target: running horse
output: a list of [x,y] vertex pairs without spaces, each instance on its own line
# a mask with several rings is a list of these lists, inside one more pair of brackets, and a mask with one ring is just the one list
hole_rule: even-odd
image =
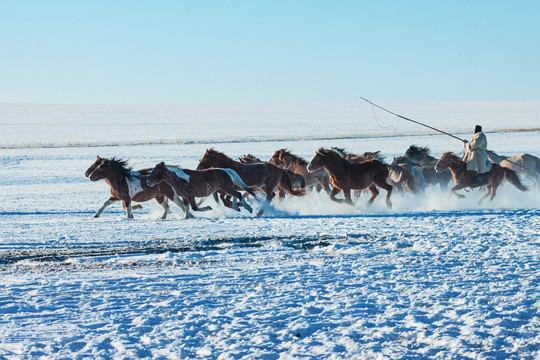
[[[304,176],[291,171],[285,168],[279,167],[283,169],[283,170],[288,176],[291,182],[293,189],[299,190],[303,191],[306,185]],[[239,157],[239,161],[243,164],[250,164],[261,163],[265,162],[251,154],[250,154]],[[284,199],[286,192],[281,184],[278,187],[278,194],[280,199]]]
[[456,184],[450,191],[459,198],[464,198],[465,196],[456,192],[457,191],[464,188],[486,186],[486,193],[479,201],[480,204],[485,198],[490,197],[490,200],[493,200],[497,189],[503,180],[505,179],[521,191],[527,191],[528,189],[521,182],[516,172],[512,170],[493,163],[490,171],[485,174],[485,181],[473,186],[471,184],[468,169],[467,171],[466,162],[452,152],[446,152],[441,157],[435,166],[436,171],[443,171],[448,168],[452,172],[453,178]]
[[[194,170],[184,169],[178,166],[167,165],[163,162],[159,162],[153,169],[148,180],[149,185],[156,186],[164,182],[173,188],[175,195],[179,196],[192,205],[195,203],[195,197],[206,197],[216,192],[224,195],[226,194],[234,197],[233,210],[240,211],[237,205],[237,200],[240,200],[244,208],[251,213],[252,209],[239,192],[235,188],[235,184],[256,198],[257,197],[253,190],[244,183],[240,177],[234,170],[228,169],[215,168],[202,170]],[[188,217],[189,209],[186,205],[186,217]]]
[[304,159],[291,153],[288,149],[281,149],[276,151],[269,161],[270,163],[304,177],[305,182],[305,186],[311,188],[315,186],[319,192],[323,188],[327,193],[330,193],[330,182],[328,173],[322,168],[312,172],[307,170],[308,162]]
[[126,211],[127,218],[133,218],[132,210],[142,207],[139,205],[132,205],[132,202],[144,202],[154,199],[164,208],[162,219],[166,218],[169,212],[168,200],[171,200],[185,211],[184,203],[181,202],[179,198],[175,196],[173,189],[168,185],[164,183],[156,186],[150,186],[147,182],[151,169],[142,169],[134,172],[127,164],[127,161],[113,158],[111,159],[101,158],[98,156],[95,162],[86,170],[85,175],[93,182],[104,179],[106,183],[110,186],[111,196],[94,215],[94,218],[98,218],[107,207],[116,202],[121,201],[123,207]]
[[540,158],[530,154],[526,153],[521,154],[512,156],[503,156],[499,155],[492,151],[488,150],[489,159],[496,163],[497,163],[503,167],[511,169],[518,173],[523,174],[530,178],[535,184],[536,188],[540,188]]
[[422,173],[424,177],[426,185],[436,185],[438,184],[441,190],[445,190],[448,188],[448,184],[452,178],[452,174],[449,169],[439,172],[435,171],[435,164],[439,160],[431,155],[431,151],[429,147],[422,147],[415,145],[411,145],[407,150],[404,156],[397,157],[398,164],[408,164],[417,167]]
[[[268,162],[249,164],[243,164],[230,158],[225,154],[211,148],[206,151],[198,165],[197,170],[201,170],[215,167],[220,168],[227,168],[235,170],[248,187],[261,189],[265,194],[265,200],[268,205],[275,195],[275,190],[279,185],[290,194],[296,196],[300,196],[304,195],[304,190],[294,190],[289,177],[282,169]],[[258,215],[262,215],[264,211],[262,208]]]
[[[377,186],[387,190],[386,203],[390,209],[392,206],[390,199],[393,187],[386,182],[389,175],[389,167],[385,164],[377,160],[369,160],[359,163],[354,163],[347,160],[340,155],[338,151],[331,149],[319,148],[310,162],[307,167],[307,171],[315,171],[323,167],[329,175],[330,183],[334,186],[329,197],[334,201],[354,205],[351,199],[351,195],[350,190],[360,190],[368,188],[372,195],[367,204],[372,204],[379,193]],[[345,200],[335,198],[340,191],[344,194]]]

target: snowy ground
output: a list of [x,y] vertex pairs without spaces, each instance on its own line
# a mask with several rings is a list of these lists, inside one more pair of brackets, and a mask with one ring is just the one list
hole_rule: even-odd
[[[431,147],[435,157],[448,150],[460,152],[460,142],[397,122],[398,128],[379,128],[369,107],[331,105],[268,107],[256,111],[251,107],[222,108],[227,125],[219,122],[219,108],[194,107],[182,112],[164,107],[83,107],[4,104],[0,125],[2,129],[0,159],[0,359],[39,358],[48,359],[77,358],[238,359],[424,359],[540,359],[540,207],[540,190],[522,193],[505,183],[493,202],[478,206],[479,191],[469,192],[463,201],[432,188],[422,197],[394,194],[392,211],[385,208],[382,196],[368,209],[363,196],[355,207],[332,203],[323,193],[276,203],[264,218],[217,208],[192,220],[183,220],[181,211],[172,205],[170,219],[160,220],[161,207],[150,201],[128,221],[119,205],[109,207],[98,220],[91,217],[109,195],[105,182],[91,183],[83,174],[96,156],[128,158],[135,168],[151,167],[160,161],[194,168],[205,149],[212,146],[234,157],[251,152],[265,160],[283,146],[308,159],[319,146],[341,146],[352,152],[381,150],[390,160],[414,144]],[[475,120],[459,121],[459,112],[440,115],[450,108],[471,109],[472,114],[482,114],[490,148],[502,154],[530,153],[539,157],[538,132],[489,132],[504,129],[539,129],[539,102],[485,104],[432,104],[426,107],[403,104],[398,113],[425,121],[468,139]],[[396,124],[396,120],[377,113],[381,125]],[[151,127],[144,119],[156,111]],[[31,129],[27,138],[20,135],[22,128]],[[292,133],[285,130],[288,123],[296,124]],[[362,120],[356,129],[354,123],[356,115]],[[105,127],[107,116],[115,120]],[[165,133],[157,129],[165,123]],[[114,135],[122,127],[127,132]]]

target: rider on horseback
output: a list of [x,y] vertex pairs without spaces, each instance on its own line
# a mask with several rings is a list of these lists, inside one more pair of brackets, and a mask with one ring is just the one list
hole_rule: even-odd
[[475,132],[470,142],[466,140],[463,140],[463,147],[467,150],[463,158],[463,159],[467,164],[467,169],[469,172],[471,187],[483,185],[487,182],[486,177],[484,174],[490,171],[492,167],[492,162],[490,161],[490,157],[487,151],[487,140],[486,136],[482,131],[482,127],[479,125],[475,125]]

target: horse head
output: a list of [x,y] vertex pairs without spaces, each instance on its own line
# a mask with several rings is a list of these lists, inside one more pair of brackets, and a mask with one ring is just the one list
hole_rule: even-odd
[[96,181],[109,177],[113,172],[123,177],[131,177],[132,168],[128,166],[127,161],[125,160],[113,158],[111,159],[107,159],[101,158],[99,163],[92,171],[89,175],[90,181]]
[[459,163],[459,161],[463,162],[462,161],[459,157],[452,152],[445,152],[437,162],[434,168],[437,172],[441,172],[452,166],[454,164]]
[[324,166],[331,151],[332,150],[325,149],[321,147],[316,151],[314,156],[307,166],[307,170],[310,172],[313,172],[319,169]]
[[101,164],[102,160],[98,155],[97,158],[95,162],[86,170],[85,175],[87,177],[89,177],[94,170]]
[[207,149],[205,153],[201,159],[197,167],[197,170],[201,170],[210,168],[215,167],[225,167],[229,166],[234,165],[234,160],[230,159],[228,156],[223,153],[217,151],[212,148]]
[[287,154],[287,149],[281,149],[276,151],[269,161],[272,164],[281,167],[285,166],[285,162]]
[[163,161],[159,163],[152,169],[152,171],[147,180],[148,185],[153,187],[157,185],[163,181],[166,173],[166,166],[164,162]]

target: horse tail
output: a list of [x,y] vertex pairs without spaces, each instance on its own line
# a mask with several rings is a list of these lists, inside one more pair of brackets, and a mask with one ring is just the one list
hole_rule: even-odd
[[291,178],[291,174],[297,175],[287,170],[283,170],[282,173],[279,185],[282,189],[286,191],[290,194],[294,196],[304,196],[306,193],[304,188],[305,186],[305,179],[301,178],[304,180],[299,182],[303,185],[301,190],[294,190],[292,185]]
[[510,169],[503,167],[502,168],[505,173],[505,177],[507,181],[508,181],[517,188],[522,191],[527,191],[528,189],[527,187],[522,184],[516,172]]
[[287,169],[283,169],[286,174],[288,175],[293,187],[296,188],[305,188],[305,180],[304,176],[301,175],[293,172]]
[[239,186],[240,187],[245,191],[247,192],[256,199],[258,199],[258,198],[253,188],[252,188],[245,184],[245,183],[238,174],[237,172],[231,169],[221,168],[218,169],[221,170],[227,173],[235,185]]

